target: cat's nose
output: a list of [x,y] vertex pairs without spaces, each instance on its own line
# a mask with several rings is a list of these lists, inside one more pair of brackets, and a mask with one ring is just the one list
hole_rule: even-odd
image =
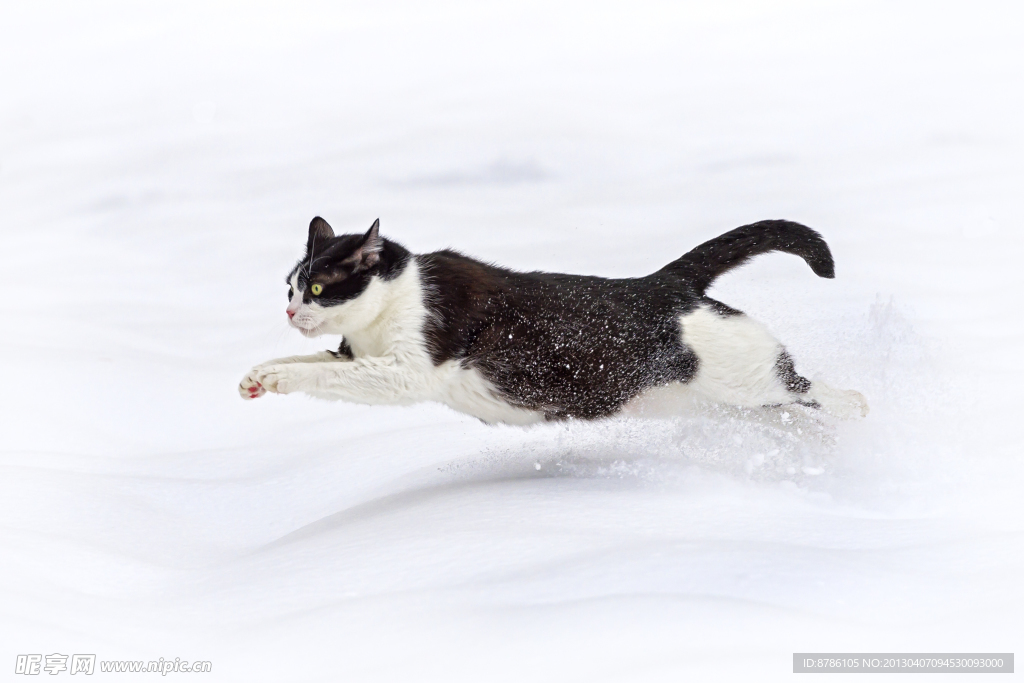
[[286,310],[287,316],[288,314],[289,319],[292,319],[294,316],[295,315],[295,311],[290,310]]

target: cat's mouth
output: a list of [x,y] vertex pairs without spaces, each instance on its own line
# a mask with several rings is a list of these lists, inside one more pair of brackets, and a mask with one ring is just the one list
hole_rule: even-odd
[[312,321],[304,320],[299,320],[292,319],[289,323],[307,337],[316,337],[320,335],[322,326],[322,323],[313,323]]

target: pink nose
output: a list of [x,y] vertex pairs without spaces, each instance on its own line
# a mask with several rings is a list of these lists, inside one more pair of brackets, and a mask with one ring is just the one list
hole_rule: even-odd
[[287,316],[288,314],[289,319],[292,319],[294,316],[295,315],[295,311],[290,310],[286,310]]

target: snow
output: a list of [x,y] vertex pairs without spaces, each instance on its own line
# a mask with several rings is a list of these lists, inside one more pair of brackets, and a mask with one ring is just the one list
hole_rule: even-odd
[[[0,31],[0,279],[6,390],[0,400],[0,662],[22,653],[96,653],[99,659],[210,659],[210,680],[789,680],[793,652],[1012,652],[1021,645],[1024,457],[1019,446],[1024,365],[1021,361],[1024,55],[1016,3],[805,2],[464,4],[8,3]],[[793,256],[768,255],[720,280],[712,294],[765,323],[790,349],[802,373],[866,393],[873,410],[866,420],[839,424],[799,410],[680,409],[677,419],[495,429],[436,405],[390,408],[321,403],[293,395],[242,402],[234,387],[249,367],[268,358],[326,348],[287,329],[283,278],[301,250],[307,221],[317,213],[344,231],[363,231],[379,215],[383,233],[419,252],[450,246],[512,267],[623,276],[649,273],[700,242],[743,223],[775,217],[803,221],[824,233],[837,259],[837,280],[820,280]]]

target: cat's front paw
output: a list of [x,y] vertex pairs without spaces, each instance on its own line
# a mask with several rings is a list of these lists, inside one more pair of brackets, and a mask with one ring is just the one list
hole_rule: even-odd
[[240,383],[238,387],[239,393],[244,400],[252,400],[262,396],[267,392],[257,378],[259,367],[256,367],[249,371]]
[[262,389],[274,393],[285,394],[297,391],[302,376],[295,364],[279,364],[259,367],[254,369],[256,375],[255,379]]

